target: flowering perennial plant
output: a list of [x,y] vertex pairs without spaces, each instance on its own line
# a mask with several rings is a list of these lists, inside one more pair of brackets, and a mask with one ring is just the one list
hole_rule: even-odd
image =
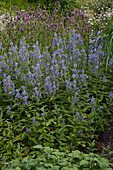
[[[13,135],[19,135],[19,133],[23,133],[22,139],[25,146],[37,144],[38,142],[47,146],[51,144],[52,147],[57,147],[61,150],[78,148],[82,150],[84,146],[88,147],[88,140],[91,142],[90,136],[102,127],[103,121],[100,117],[109,115],[109,111],[103,102],[105,100],[109,106],[112,102],[112,93],[109,89],[109,97],[102,93],[104,87],[105,93],[108,89],[108,80],[104,78],[103,72],[105,62],[103,57],[107,54],[103,52],[102,43],[95,45],[94,41],[90,41],[89,52],[89,56],[84,48],[84,43],[81,36],[73,29],[67,42],[55,33],[54,35],[53,42],[51,45],[52,53],[49,52],[49,49],[46,45],[45,50],[41,50],[38,41],[32,46],[32,50],[30,50],[31,46],[26,43],[26,39],[24,36],[20,41],[20,46],[18,49],[11,41],[7,54],[1,43],[0,60],[0,86],[1,92],[0,99],[2,104],[1,107],[2,111],[11,121],[14,127],[16,126],[14,122],[18,125],[19,129],[14,132]],[[100,127],[96,123],[98,117],[100,122]],[[85,138],[84,142],[81,143],[81,137]],[[4,99],[7,101],[6,106],[4,106]],[[95,86],[98,87],[98,91],[95,90]],[[100,93],[103,97],[99,97]],[[110,67],[113,66],[111,62]]]

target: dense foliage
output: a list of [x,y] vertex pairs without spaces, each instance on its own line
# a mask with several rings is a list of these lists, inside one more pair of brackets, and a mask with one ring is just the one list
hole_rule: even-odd
[[[57,0],[52,10],[44,10],[39,7],[31,9],[26,3],[24,10],[19,10],[16,5],[11,16],[7,15],[6,18],[8,21],[4,30],[0,33],[2,42],[0,45],[0,160],[1,158],[0,168],[27,168],[38,167],[43,168],[60,168],[64,169],[69,167],[78,169],[81,168],[99,168],[103,169],[103,166],[109,168],[109,162],[103,163],[104,159],[95,154],[97,151],[97,143],[99,134],[103,131],[106,124],[108,124],[108,117],[112,118],[113,102],[113,55],[112,51],[113,43],[113,26],[112,24],[113,18],[104,20],[106,28],[98,27],[91,24],[88,18],[83,11],[77,9],[65,10]],[[33,148],[44,149],[43,155],[41,150],[33,150]],[[77,158],[76,163],[74,162],[74,158]],[[79,150],[79,152],[74,150]]]
[[59,152],[59,150],[48,147],[42,147],[41,145],[37,145],[33,147],[33,151],[34,149],[37,156],[38,157],[34,159],[29,157],[29,158],[26,159],[21,161],[22,160],[17,159],[10,162],[9,161],[9,165],[5,164],[4,167],[5,170],[11,169],[12,170],[30,169],[39,170],[47,170],[51,169],[58,170],[58,169],[65,170],[69,169],[69,170],[88,169],[100,170],[107,169],[105,170],[109,170],[113,169],[109,167],[110,164],[108,160],[104,158],[101,158],[99,155],[91,153],[89,154],[85,154],[77,150],[73,151],[70,154],[69,151],[65,150],[65,152]]

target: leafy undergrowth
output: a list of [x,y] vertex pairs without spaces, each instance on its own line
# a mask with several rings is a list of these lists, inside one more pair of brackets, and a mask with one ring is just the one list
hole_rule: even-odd
[[8,163],[4,163],[4,167],[2,167],[6,170],[10,169],[11,170],[22,170],[26,169],[43,170],[57,170],[61,169],[62,170],[81,170],[86,169],[101,170],[105,169],[107,170],[111,170],[109,161],[107,159],[103,158],[96,154],[91,153],[89,154],[84,154],[84,153],[79,151],[79,150],[72,151],[71,153],[67,150],[64,151],[66,152],[59,152],[59,150],[48,147],[42,147],[41,145],[37,145],[32,148],[32,149],[35,156],[32,159],[31,156],[30,156],[23,160],[19,159],[14,160]]

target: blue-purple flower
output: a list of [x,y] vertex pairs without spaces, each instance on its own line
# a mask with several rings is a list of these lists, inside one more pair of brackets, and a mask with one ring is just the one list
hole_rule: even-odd
[[113,97],[113,93],[112,91],[109,95],[110,99],[111,98]]

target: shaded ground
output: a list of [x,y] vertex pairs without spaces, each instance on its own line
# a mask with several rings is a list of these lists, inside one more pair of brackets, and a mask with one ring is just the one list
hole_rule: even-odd
[[[109,117],[108,121],[110,125],[109,126],[105,126],[105,130],[99,137],[98,145],[97,148],[98,146],[98,151],[101,155],[101,156],[106,158],[110,160],[111,163],[113,163],[113,153],[109,153],[112,151],[113,151],[113,118],[110,118]],[[113,166],[111,166],[112,167],[113,169]],[[110,116],[112,117],[112,115]]]

